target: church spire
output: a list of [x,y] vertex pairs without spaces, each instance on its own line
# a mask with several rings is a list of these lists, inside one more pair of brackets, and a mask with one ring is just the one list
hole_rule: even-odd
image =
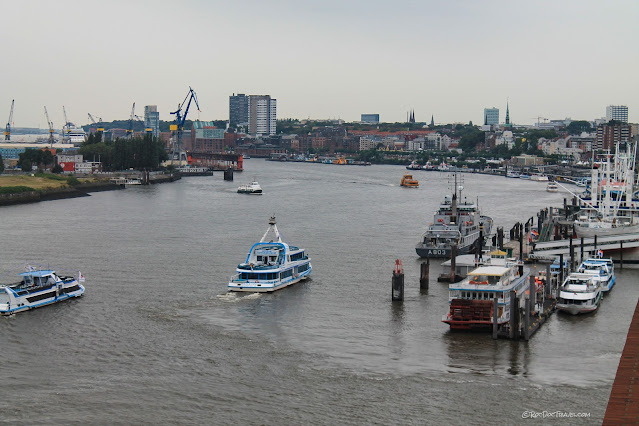
[[431,115],[431,120],[430,127],[434,127],[435,123],[434,122],[434,115]]
[[509,104],[507,99],[507,108],[506,112],[505,125],[508,126],[510,125],[509,108]]

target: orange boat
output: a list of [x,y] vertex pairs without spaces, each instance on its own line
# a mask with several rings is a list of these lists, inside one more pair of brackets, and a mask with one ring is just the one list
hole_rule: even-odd
[[419,182],[413,178],[411,174],[405,174],[402,179],[400,185],[400,186],[409,187],[419,187]]

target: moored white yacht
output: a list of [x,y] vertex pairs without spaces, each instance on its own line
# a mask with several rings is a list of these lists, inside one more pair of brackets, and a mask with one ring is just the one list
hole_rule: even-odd
[[558,302],[555,307],[561,311],[567,312],[573,315],[584,313],[588,313],[596,311],[602,298],[602,289],[598,281],[595,281],[592,274],[588,273],[571,273],[565,280],[560,289]]
[[601,287],[602,291],[607,292],[614,286],[616,279],[613,260],[609,258],[607,259],[596,257],[598,258],[590,258],[583,261],[577,269],[577,272],[592,275],[593,280]]
[[296,283],[309,277],[312,271],[311,260],[305,250],[291,245],[284,241],[277,228],[275,217],[271,217],[269,221],[269,227],[260,241],[252,246],[245,261],[237,266],[236,273],[229,281],[228,286],[229,291],[254,292],[272,292]]
[[79,274],[79,278],[58,276],[53,270],[35,270],[28,265],[27,271],[19,274],[21,281],[13,284],[0,285],[0,314],[5,315],[10,315],[19,312],[55,303],[75,297],[82,296],[85,290],[84,286],[80,282],[84,281],[82,274]]

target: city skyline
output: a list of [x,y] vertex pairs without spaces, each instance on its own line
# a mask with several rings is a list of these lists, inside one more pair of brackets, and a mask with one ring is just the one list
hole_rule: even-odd
[[0,119],[6,125],[11,103],[15,99],[13,126],[46,128],[44,105],[57,129],[63,124],[63,104],[72,123],[88,124],[88,112],[107,121],[127,119],[134,101],[142,114],[145,105],[157,105],[161,120],[169,121],[191,85],[197,93],[202,113],[192,107],[188,119],[215,120],[229,118],[229,97],[234,93],[268,94],[278,100],[278,118],[359,120],[361,114],[379,113],[381,122],[404,122],[408,111],[414,111],[416,121],[430,123],[432,115],[437,123],[467,122],[482,125],[484,108],[510,109],[510,121],[515,124],[534,124],[539,118],[589,120],[605,117],[607,105],[627,105],[630,123],[639,121],[639,85],[631,73],[639,64],[633,48],[639,38],[633,27],[639,12],[639,4],[632,1],[543,1],[527,4],[498,1],[475,2],[411,1],[294,2],[290,0],[221,2],[187,1],[180,6],[166,1],[111,2],[64,0],[53,3],[37,0],[9,3],[6,12],[11,16],[0,28],[0,34],[8,43],[0,103]]

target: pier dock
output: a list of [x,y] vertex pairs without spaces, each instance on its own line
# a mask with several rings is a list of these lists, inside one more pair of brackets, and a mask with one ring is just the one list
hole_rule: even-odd
[[635,424],[639,423],[639,336],[639,303],[638,301],[629,329],[625,345],[620,360],[614,383],[611,392],[604,419],[603,425],[622,424]]

